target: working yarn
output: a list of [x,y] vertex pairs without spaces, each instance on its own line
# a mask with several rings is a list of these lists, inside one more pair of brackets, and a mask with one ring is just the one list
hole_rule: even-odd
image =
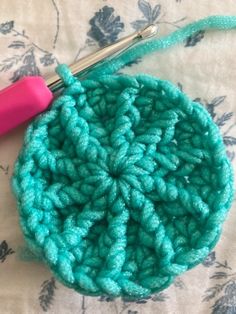
[[86,295],[96,295],[123,296],[127,298],[142,298],[166,288],[176,276],[203,261],[219,239],[223,222],[233,199],[233,178],[231,165],[227,158],[219,130],[206,110],[198,103],[191,100],[180,89],[169,82],[146,75],[105,75],[81,81],[73,76],[65,65],[60,65],[57,70],[65,85],[62,95],[56,99],[49,110],[33,121],[26,132],[24,144],[16,163],[12,182],[12,186],[18,202],[21,226],[26,240],[32,250],[42,257],[57,278],[66,285]]

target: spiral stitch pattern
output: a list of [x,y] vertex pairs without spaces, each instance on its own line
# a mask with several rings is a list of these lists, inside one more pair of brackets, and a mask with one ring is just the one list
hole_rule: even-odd
[[20,212],[20,222],[25,238],[32,249],[43,257],[57,278],[66,285],[86,295],[124,296],[130,298],[144,297],[167,287],[176,276],[201,262],[215,245],[221,233],[222,225],[233,198],[233,179],[231,166],[227,158],[220,133],[207,111],[199,104],[190,100],[183,92],[169,82],[145,75],[129,76],[106,75],[95,80],[86,80],[81,82],[71,74],[66,66],[62,65],[57,69],[66,86],[63,93],[53,104],[50,110],[43,114],[32,123],[26,133],[24,145],[15,166],[12,184]]

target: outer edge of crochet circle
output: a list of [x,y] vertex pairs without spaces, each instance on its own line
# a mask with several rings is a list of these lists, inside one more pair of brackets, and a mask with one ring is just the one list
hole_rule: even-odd
[[[95,293],[89,292],[75,284],[71,283],[64,279],[61,271],[56,267],[51,264],[43,252],[43,248],[35,241],[35,237],[33,240],[28,236],[30,232],[27,228],[25,221],[23,220],[21,202],[22,202],[21,193],[21,188],[25,184],[23,175],[27,173],[27,168],[25,165],[25,161],[27,153],[35,144],[31,137],[37,138],[37,128],[47,120],[47,112],[36,119],[29,127],[26,134],[24,144],[15,165],[12,181],[12,188],[18,202],[18,206],[20,214],[20,224],[26,241],[31,249],[42,257],[45,263],[49,267],[56,278],[65,285],[85,295],[97,296],[101,295],[101,291]],[[78,84],[81,84],[82,89],[89,85],[103,84],[109,79],[113,80],[115,85],[116,80],[122,80],[123,77],[129,85],[130,76],[124,75],[118,76],[112,75],[101,77],[95,82],[92,80],[88,80],[80,83],[77,79],[73,78],[66,68],[62,68],[61,76],[63,77],[66,86],[64,94],[57,99],[55,101],[50,110],[49,111],[51,115],[55,110],[55,116],[57,111],[57,106],[59,106],[65,102],[70,101],[76,95]],[[187,270],[191,269],[205,259],[210,250],[215,246],[219,239],[224,220],[233,200],[233,174],[232,167],[225,153],[225,165],[229,174],[228,180],[229,184],[229,198],[221,215],[223,216],[221,223],[215,226],[215,231],[217,236],[210,246],[203,252],[201,257],[194,262],[187,265]],[[190,100],[188,96],[181,91],[181,96],[185,101],[187,103],[194,107],[214,126],[216,140],[220,142],[220,149],[224,150],[223,142],[218,128],[216,128],[208,112],[199,104]],[[133,78],[145,82],[145,80],[149,81],[154,86],[157,82],[168,88],[173,97],[177,89],[172,83],[147,75],[138,75],[131,78]],[[177,275],[169,275],[169,279],[165,282],[161,288],[154,290],[150,289],[148,294],[161,291],[169,286]],[[130,299],[134,299],[137,297],[131,296],[127,293],[122,292],[120,295]],[[32,208],[27,209],[30,214]],[[185,110],[189,110],[187,104]],[[33,133],[34,126],[36,131]],[[143,296],[146,296],[144,292]],[[103,295],[107,293],[102,293]]]

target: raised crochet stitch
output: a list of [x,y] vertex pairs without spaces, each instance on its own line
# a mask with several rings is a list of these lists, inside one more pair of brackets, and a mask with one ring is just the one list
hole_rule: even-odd
[[122,75],[104,75],[95,80],[80,81],[71,75],[66,66],[60,66],[58,70],[65,83],[63,94],[53,104],[50,110],[34,121],[27,130],[23,147],[16,163],[12,184],[18,203],[20,214],[20,222],[25,238],[31,249],[40,255],[49,266],[56,277],[66,285],[86,295],[124,296],[130,298],[141,298],[166,288],[176,276],[201,262],[215,245],[220,235],[223,222],[233,199],[233,179],[231,166],[227,158],[220,133],[207,111],[199,104],[191,100],[179,89],[169,82],[145,75],[130,76]]

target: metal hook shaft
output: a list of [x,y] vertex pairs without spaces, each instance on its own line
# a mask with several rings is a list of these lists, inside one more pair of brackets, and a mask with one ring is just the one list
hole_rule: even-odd
[[[105,47],[80,59],[73,64],[72,63],[69,67],[73,75],[78,75],[80,72],[90,68],[99,62],[105,59],[130,47],[141,40],[143,40],[153,36],[157,33],[157,25],[152,24],[139,31],[125,37],[112,44]],[[53,91],[58,90],[63,84],[60,77],[56,74],[46,79],[46,83],[49,88]]]

